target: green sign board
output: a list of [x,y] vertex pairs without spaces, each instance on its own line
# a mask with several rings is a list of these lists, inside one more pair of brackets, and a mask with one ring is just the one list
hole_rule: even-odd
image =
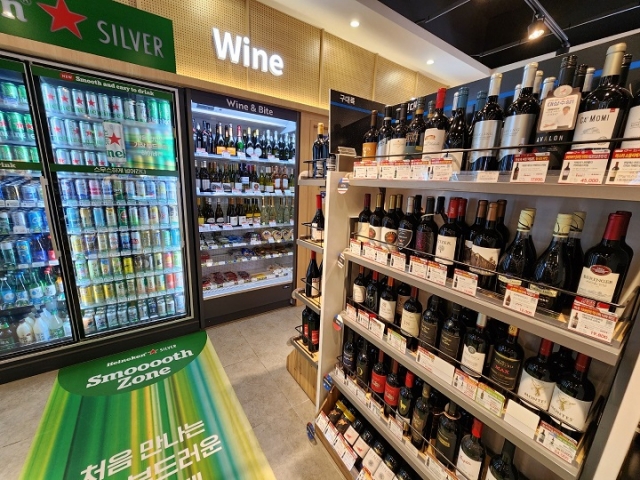
[[273,473],[243,412],[221,364],[204,331],[62,369],[59,373],[23,470],[21,480],[103,479],[116,480],[165,478],[184,480],[226,479],[261,480],[275,480]]
[[110,0],[0,0],[0,32],[98,55],[175,73],[176,69],[172,21]]

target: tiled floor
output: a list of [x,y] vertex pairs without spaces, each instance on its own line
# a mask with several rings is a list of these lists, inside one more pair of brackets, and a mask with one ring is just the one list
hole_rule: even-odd
[[[306,437],[306,423],[313,419],[314,406],[286,369],[286,358],[292,348],[286,344],[300,321],[301,307],[293,307],[245,319],[208,330],[209,336],[268,460],[278,480],[339,480],[343,477],[321,444],[311,444]],[[18,478],[57,372],[50,372],[0,386],[0,480],[13,480]]]

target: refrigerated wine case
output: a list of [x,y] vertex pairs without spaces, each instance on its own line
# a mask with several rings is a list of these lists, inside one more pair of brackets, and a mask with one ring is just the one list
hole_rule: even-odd
[[[0,327],[3,337],[11,337],[17,348],[0,347],[0,369],[10,371],[17,364],[26,362],[39,372],[38,355],[22,359],[19,353],[37,347],[54,347],[59,343],[68,343],[62,351],[53,348],[48,354],[60,365],[98,355],[102,345],[109,352],[199,329],[197,309],[189,288],[194,266],[190,250],[190,194],[185,189],[181,157],[179,91],[161,86],[147,85],[105,75],[22,59],[14,64],[23,70],[27,83],[24,94],[2,83],[2,111],[17,112],[32,110],[35,123],[23,113],[22,122],[32,127],[21,134],[19,118],[12,118],[5,137],[0,116],[0,167],[11,160],[11,172],[3,171],[2,190],[4,199],[0,206],[0,234],[0,256],[3,260],[0,287],[3,298]],[[22,298],[25,286],[28,298],[16,321],[13,308],[7,308],[6,298]],[[50,340],[37,342],[22,334],[31,330],[34,337],[48,323]],[[16,328],[4,328],[3,318],[12,318]],[[7,379],[28,375],[12,372]]]

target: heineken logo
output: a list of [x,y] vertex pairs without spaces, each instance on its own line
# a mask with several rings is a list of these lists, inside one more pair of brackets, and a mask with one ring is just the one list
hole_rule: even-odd
[[59,30],[66,29],[80,39],[83,39],[78,27],[78,23],[85,21],[88,17],[70,11],[64,0],[57,0],[56,7],[42,3],[37,4],[52,17],[51,32],[55,32]]

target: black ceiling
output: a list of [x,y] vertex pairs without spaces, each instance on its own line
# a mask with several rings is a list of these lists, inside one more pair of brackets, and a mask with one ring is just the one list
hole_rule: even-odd
[[[490,68],[494,68],[558,50],[562,43],[551,33],[534,41],[527,41],[527,28],[533,18],[533,10],[522,0],[379,0],[384,4],[423,28]],[[538,0],[568,37],[570,45],[574,46],[640,27],[640,2],[625,0]]]

